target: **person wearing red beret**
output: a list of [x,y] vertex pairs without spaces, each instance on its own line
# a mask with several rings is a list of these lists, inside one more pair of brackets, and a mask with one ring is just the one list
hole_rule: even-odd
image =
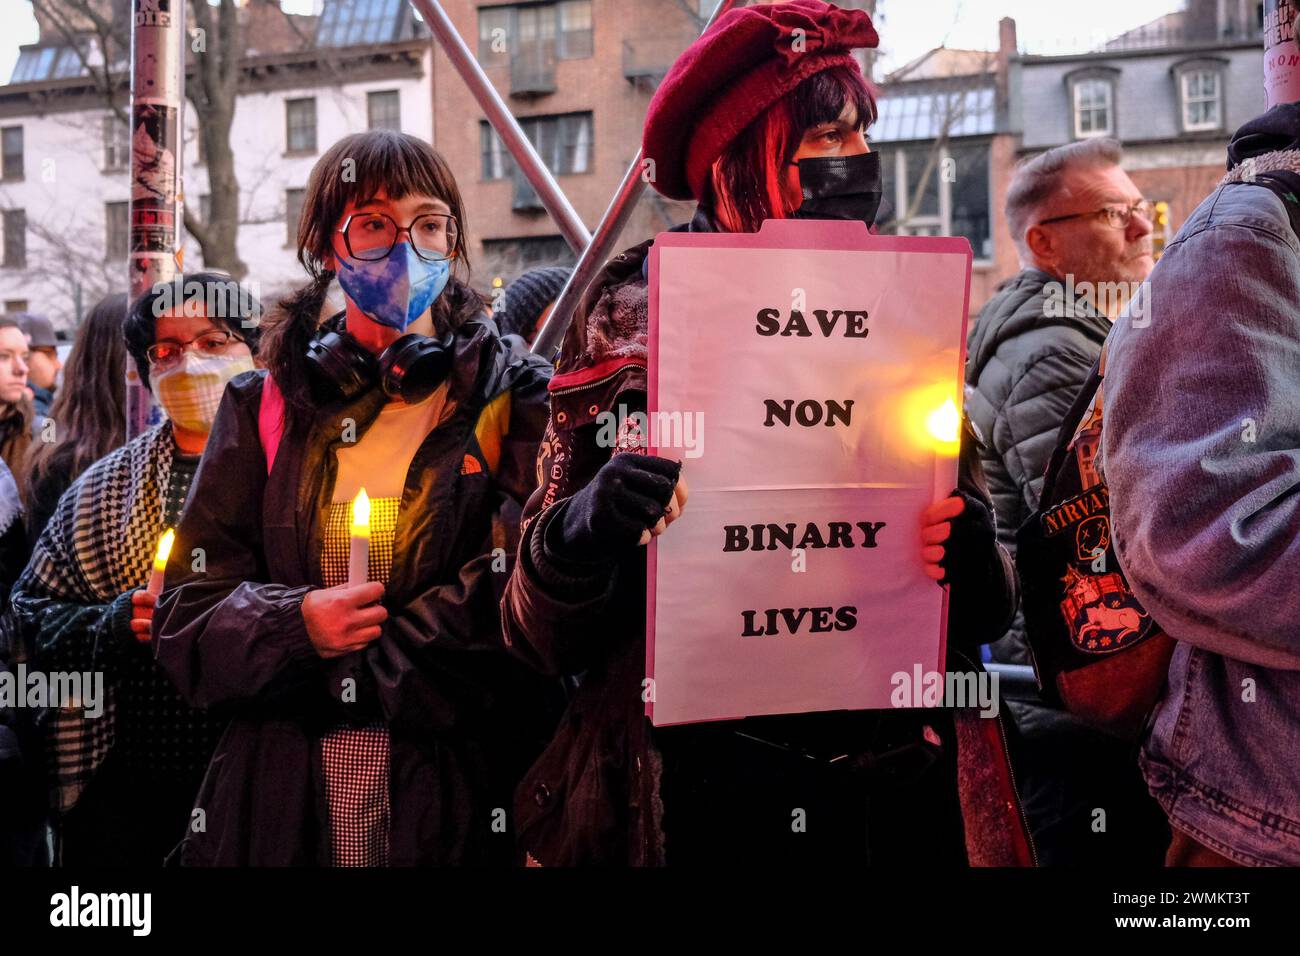
[[[862,864],[899,862],[1025,864],[1034,857],[1011,781],[999,722],[958,711],[830,712],[653,729],[644,714],[645,544],[680,516],[689,496],[680,463],[638,452],[636,435],[620,434],[617,448],[601,447],[597,422],[604,410],[646,408],[647,241],[614,257],[589,287],[567,331],[551,386],[551,418],[539,454],[540,487],[526,506],[520,555],[502,602],[507,639],[549,672],[567,676],[575,690],[556,736],[516,791],[515,823],[532,863],[554,865]],[[727,11],[679,57],[650,104],[642,142],[651,184],[665,196],[699,203],[690,231],[755,231],[769,217],[858,219],[872,225],[881,193],[880,164],[863,136],[876,114],[873,92],[851,50],[878,45],[870,15],[815,0],[794,0]],[[1014,571],[995,540],[991,505],[973,448],[963,448],[959,491],[928,509],[922,531],[923,556],[932,577],[950,585],[949,647],[968,652],[1003,633],[1017,606]],[[953,652],[949,669],[977,668]]]

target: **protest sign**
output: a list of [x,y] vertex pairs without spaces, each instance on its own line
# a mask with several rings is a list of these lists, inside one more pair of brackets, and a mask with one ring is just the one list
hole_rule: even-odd
[[649,546],[646,711],[658,725],[781,713],[890,707],[893,673],[943,669],[946,592],[923,573],[919,533],[922,510],[954,489],[971,254],[965,239],[870,236],[860,222],[770,221],[756,234],[661,233],[651,250],[648,439],[652,452],[683,460],[691,498],[681,518]]

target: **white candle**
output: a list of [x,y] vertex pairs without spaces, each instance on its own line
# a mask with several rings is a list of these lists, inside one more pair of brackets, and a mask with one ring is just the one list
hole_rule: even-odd
[[364,583],[368,580],[368,565],[370,541],[370,501],[363,486],[359,491],[352,504],[349,538],[349,561],[348,584],[353,585]]
[[161,594],[167,561],[174,542],[175,534],[174,529],[168,529],[161,537],[158,544],[147,589],[148,593],[156,597]]

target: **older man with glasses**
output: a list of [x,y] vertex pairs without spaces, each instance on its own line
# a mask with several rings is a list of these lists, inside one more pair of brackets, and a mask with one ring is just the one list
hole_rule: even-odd
[[[968,336],[967,412],[983,438],[982,460],[996,509],[999,539],[1014,555],[1016,531],[1035,510],[1058,431],[1078,391],[1097,360],[1114,319],[1153,268],[1152,207],[1122,168],[1119,143],[1096,138],[1053,149],[1021,164],[1014,173],[1006,198],[1006,218],[1023,267],[984,307]],[[1043,863],[1137,862],[1158,865],[1167,831],[1126,748],[1089,730],[1063,712],[1031,703],[1011,702],[1021,736],[1013,752],[1022,798]],[[1023,618],[1018,615],[1008,635],[991,647],[994,661],[1028,664]],[[1102,832],[1093,827],[1097,807],[1106,810],[1108,825]]]
[[[148,639],[155,596],[146,590],[157,545],[165,530],[177,525],[226,384],[241,372],[251,371],[260,333],[258,302],[226,275],[198,272],[155,287],[131,304],[124,325],[127,349],[164,413],[163,421],[92,465],[62,496],[12,594],[13,610],[37,666],[46,671],[102,673],[106,692],[102,715],[89,718],[81,708],[62,707],[48,729],[58,860],[67,865],[161,865],[165,854],[185,836],[193,800],[222,726],[181,701],[154,660]],[[185,561],[204,560],[193,553]]]

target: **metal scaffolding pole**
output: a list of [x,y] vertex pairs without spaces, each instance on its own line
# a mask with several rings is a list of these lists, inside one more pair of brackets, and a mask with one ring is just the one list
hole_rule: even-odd
[[[643,155],[639,149],[596,229],[592,240],[581,253],[570,277],[557,300],[544,326],[532,346],[532,351],[552,360],[559,348],[576,309],[588,285],[603,266],[648,180],[643,175]],[[720,16],[738,4],[736,0],[720,0],[705,26],[705,30]]]
[[[130,150],[131,188],[129,208],[128,286],[132,300],[158,283],[170,281],[178,271],[180,182],[182,155],[180,135],[184,88],[185,0],[134,0],[131,39]],[[147,428],[152,406],[151,397],[132,366],[127,378],[127,438],[134,437]]]
[[471,52],[438,0],[410,0],[431,30],[435,38],[478,102],[486,117],[499,135],[575,254],[580,254],[591,243],[591,235]]

